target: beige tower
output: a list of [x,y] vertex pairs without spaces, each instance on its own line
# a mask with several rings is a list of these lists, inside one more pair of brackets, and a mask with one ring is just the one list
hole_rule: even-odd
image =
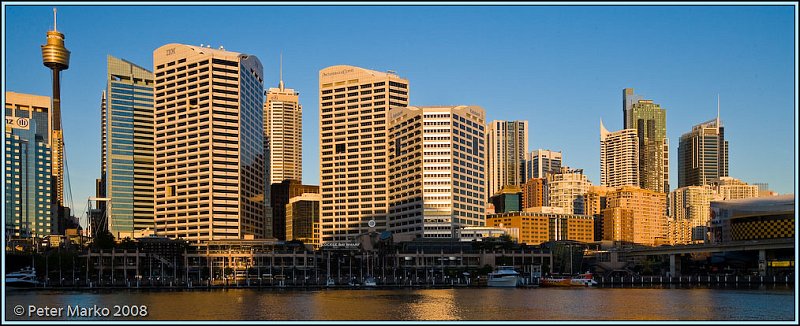
[[268,146],[267,150],[268,156],[270,184],[280,183],[285,180],[293,180],[302,181],[302,107],[299,103],[299,93],[292,89],[284,88],[282,77],[282,64],[281,67],[281,78],[277,88],[269,88],[266,94],[266,101],[264,107],[264,130]]
[[669,243],[668,237],[666,209],[667,194],[660,192],[644,189],[633,186],[623,186],[607,193],[607,207],[603,212],[603,239],[608,240],[641,244],[653,246]]
[[505,185],[512,185],[521,186],[527,181],[525,168],[525,164],[528,147],[528,121],[505,121],[495,120],[489,124],[486,132],[487,154],[487,192],[484,200],[487,200],[497,192]]
[[168,44],[154,50],[155,82],[155,220],[157,234],[197,242],[222,239],[263,238],[270,235],[268,216],[265,212],[266,171],[263,147],[263,68],[257,57],[224,50],[179,44]]
[[408,103],[408,81],[391,72],[380,72],[347,65],[338,65],[322,69],[319,74],[320,104],[320,152],[321,166],[320,175],[322,200],[321,209],[321,243],[339,240],[353,240],[355,236],[372,230],[380,232],[387,229],[386,219],[388,206],[387,192],[388,182],[388,123],[390,110],[406,107]]
[[483,185],[485,166],[483,159],[485,155],[484,132],[475,127],[485,125],[485,111],[479,106],[431,106],[427,107],[411,107],[395,110],[391,113],[389,148],[389,230],[396,234],[403,233],[429,238],[446,238],[454,236],[460,228],[485,225],[484,202],[474,199],[483,197],[484,189]]

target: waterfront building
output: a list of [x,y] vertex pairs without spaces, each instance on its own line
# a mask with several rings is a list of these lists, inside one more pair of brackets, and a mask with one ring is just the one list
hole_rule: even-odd
[[721,200],[742,199],[759,197],[759,189],[757,185],[751,185],[738,179],[730,177],[721,177],[712,181],[712,185],[716,188],[717,193],[721,196]]
[[670,193],[668,198],[669,204],[669,228],[670,244],[679,244],[704,243],[707,237],[708,224],[710,221],[710,202],[721,198],[714,189],[709,185],[703,186],[689,186],[676,189]]
[[374,230],[380,232],[387,229],[388,201],[388,123],[390,111],[408,106],[409,82],[393,72],[380,72],[347,65],[338,65],[325,68],[319,72],[320,108],[320,188],[322,197],[321,212],[321,242],[352,240],[358,235],[370,231],[370,221],[374,221]]
[[152,72],[130,62],[108,55],[107,60],[107,83],[101,103],[102,122],[101,139],[104,147],[101,151],[103,197],[110,198],[109,202],[100,202],[105,214],[104,225],[95,225],[96,231],[107,230],[118,240],[128,237],[132,239],[152,234],[155,230],[154,209],[154,123],[153,92],[154,78]]
[[528,148],[528,122],[523,120],[517,121],[509,121],[495,120],[489,124],[486,132],[487,146],[487,178],[486,197],[487,199],[495,194],[505,185],[513,185],[520,186],[527,181],[525,167],[526,156]]
[[522,209],[534,207],[548,206],[547,183],[545,178],[530,178],[527,182],[522,185]]
[[666,206],[667,194],[631,186],[623,186],[607,192],[606,208],[603,212],[603,240],[655,246],[662,244],[668,244],[667,235],[667,223]]
[[717,118],[694,126],[691,131],[681,136],[678,148],[678,187],[707,185],[719,178],[728,176],[728,142],[725,138],[724,128],[718,115]]
[[752,198],[716,201],[711,201],[710,243],[723,243],[734,241],[759,240],[795,237],[795,198],[793,194],[759,198]]
[[549,206],[561,207],[573,214],[584,215],[585,211],[584,195],[587,193],[588,189],[591,184],[586,175],[584,175],[582,169],[574,169],[564,166],[558,173],[550,174],[547,179],[548,199]]
[[476,241],[483,241],[489,238],[498,238],[504,235],[508,235],[513,240],[519,239],[519,229],[513,228],[505,228],[481,226],[472,226],[458,229],[457,232],[457,236],[458,240],[463,242]]
[[521,203],[522,201],[522,191],[519,186],[511,185],[505,185],[495,194],[488,200],[494,205],[495,213],[506,213],[522,211]]
[[485,156],[485,135],[482,128],[485,123],[485,111],[478,106],[432,106],[393,109],[389,126],[389,201],[388,230],[398,234],[411,234],[425,238],[448,238],[457,236],[457,230],[464,227],[483,226],[485,222],[484,200]]
[[270,184],[280,183],[285,180],[302,180],[302,107],[299,102],[299,93],[293,89],[285,88],[282,78],[282,65],[281,67],[281,78],[277,88],[269,88],[266,92],[266,101],[264,107],[264,129],[268,155]]
[[526,160],[526,179],[535,178],[546,178],[548,173],[558,173],[562,165],[562,155],[561,151],[554,151],[542,149],[538,149],[530,152],[529,155],[528,160]]
[[52,134],[49,128],[50,117],[50,97],[10,92],[6,92],[5,112],[4,151],[5,188],[4,205],[6,238],[45,238],[52,234],[58,234],[58,228],[51,209],[52,197],[52,155],[49,140]]
[[305,244],[311,244],[317,247],[319,246],[318,237],[319,226],[318,226],[321,196],[319,193],[304,193],[299,196],[295,196],[289,199],[289,203],[285,205],[286,214],[285,227],[285,241],[300,240]]
[[155,219],[157,234],[171,238],[182,238],[191,242],[251,238],[260,239],[271,236],[270,223],[265,207],[267,182],[264,152],[263,111],[264,101],[262,65],[257,57],[226,50],[172,43],[160,47],[153,52],[153,63],[155,67]]
[[272,214],[272,227],[273,232],[272,237],[278,240],[289,240],[286,233],[288,216],[286,208],[292,198],[308,193],[311,194],[320,194],[320,187],[316,185],[303,185],[299,180],[289,179],[270,185],[270,201],[273,205],[270,207]]
[[[666,133],[666,111],[651,100],[646,100],[632,93],[630,88],[623,91],[623,99],[625,114],[625,124],[624,129],[636,129],[639,143],[639,171],[640,188],[667,193],[669,192],[669,143]],[[631,94],[627,94],[630,89]]]
[[518,229],[519,235],[517,239],[519,243],[524,243],[528,245],[538,245],[545,242],[564,240],[570,240],[588,243],[594,241],[594,221],[590,216],[575,214],[554,213],[542,212],[514,212],[508,213],[494,214],[487,216],[486,226],[510,229]]
[[625,129],[614,132],[609,132],[600,121],[600,159],[601,185],[608,187],[618,187],[628,185],[638,186],[640,183],[639,172],[639,141],[636,129]]

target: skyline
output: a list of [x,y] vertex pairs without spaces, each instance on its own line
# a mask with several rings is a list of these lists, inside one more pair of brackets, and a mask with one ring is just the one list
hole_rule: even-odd
[[[195,45],[206,44],[257,56],[264,65],[264,89],[278,85],[279,55],[283,51],[283,77],[286,87],[298,90],[303,111],[303,184],[319,184],[318,70],[343,63],[380,71],[395,70],[400,77],[409,80],[409,106],[478,105],[486,109],[487,120],[527,120],[529,124],[529,151],[541,148],[563,152],[563,165],[584,170],[592,184],[600,185],[599,128],[600,118],[610,131],[622,130],[621,89],[629,87],[666,110],[670,155],[670,191],[677,188],[677,146],[679,137],[696,125],[716,117],[717,93],[721,99],[721,117],[730,145],[730,175],[749,183],[765,182],[778,193],[794,193],[794,151],[781,142],[792,135],[795,108],[792,41],[793,7],[757,6],[592,7],[498,6],[480,8],[459,6],[302,7],[264,6],[249,11],[232,5],[209,8],[201,6],[136,6],[122,11],[121,6],[59,6],[58,26],[72,55],[71,68],[62,74],[62,113],[74,215],[81,217],[87,197],[94,196],[94,180],[100,176],[100,95],[105,86],[106,55],[116,56],[151,70],[154,49],[173,42]],[[39,50],[52,23],[52,6],[7,6],[5,24],[18,28],[4,30],[4,91],[51,96],[49,70],[42,65]],[[625,25],[613,23],[619,15],[637,22],[648,21],[650,28],[632,29],[627,37],[614,38],[614,30],[623,30]],[[131,24],[130,31],[109,23],[146,13],[153,24]],[[341,27],[335,20],[310,26],[318,16],[346,20],[354,16],[371,22]],[[375,37],[341,38],[363,32],[373,35],[389,32],[400,44],[379,43]],[[555,23],[561,17],[576,24],[568,26],[545,24],[535,21],[520,25],[524,18],[543,18]],[[529,37],[546,45],[526,44],[508,33],[541,32]],[[484,22],[472,18],[486,11],[511,17]],[[670,49],[673,44],[695,52],[670,51],[666,57],[639,57]],[[203,24],[214,17],[236,17],[236,24]],[[603,49],[587,46],[595,55],[582,52],[581,42],[598,38],[593,45],[610,45]],[[656,33],[643,51],[635,41],[648,32]],[[271,23],[252,22],[250,18],[276,11]],[[386,21],[409,25],[405,35],[389,25],[376,25]],[[114,38],[112,34],[136,31],[136,39]],[[441,35],[452,30],[452,38],[437,40],[421,31]],[[615,42],[631,45],[633,51],[613,50]],[[269,28],[246,28],[259,26],[285,28],[283,33],[271,33]],[[477,65],[488,67],[483,73],[465,68]],[[158,24],[176,16],[183,23]],[[366,11],[377,13],[369,18],[358,15]],[[477,24],[449,27],[461,21]],[[574,104],[564,107],[563,98],[569,98]],[[582,27],[589,27],[590,35],[581,35]],[[350,47],[348,52],[339,52],[337,46]],[[242,30],[260,33],[236,35]],[[568,74],[572,68],[586,73]],[[619,60],[629,66],[614,66]],[[686,24],[666,25],[681,20]],[[648,72],[636,78],[636,71]],[[705,25],[708,30],[692,31]],[[750,155],[758,150],[763,156]],[[529,52],[535,56],[520,58]],[[412,19],[402,18],[412,12]],[[493,35],[505,36],[495,41]],[[469,42],[476,35],[480,41]],[[721,50],[709,55],[708,50]]]

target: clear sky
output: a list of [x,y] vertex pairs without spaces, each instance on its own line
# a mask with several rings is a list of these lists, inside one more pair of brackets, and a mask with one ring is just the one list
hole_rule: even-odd
[[[58,30],[66,34],[66,46],[71,52],[70,68],[62,74],[62,115],[75,215],[82,214],[100,171],[100,98],[106,82],[106,54],[122,58],[152,70],[152,51],[166,43],[204,44],[258,56],[264,65],[265,88],[278,85],[279,55],[282,50],[285,87],[299,90],[303,113],[303,183],[319,184],[318,71],[328,66],[346,64],[382,71],[393,70],[410,81],[410,105],[480,105],[486,110],[488,120],[529,120],[529,150],[539,148],[562,151],[565,165],[583,169],[593,184],[599,184],[599,120],[611,131],[622,129],[622,89],[627,87],[667,109],[667,133],[670,143],[670,190],[677,188],[677,148],[680,135],[717,115],[717,93],[721,99],[721,116],[730,145],[730,175],[750,183],[765,182],[778,193],[795,193],[796,181],[795,10],[793,6],[307,6],[58,6]],[[51,96],[50,75],[41,60],[40,45],[45,43],[45,32],[52,28],[52,6],[17,6],[4,4],[3,90]]]

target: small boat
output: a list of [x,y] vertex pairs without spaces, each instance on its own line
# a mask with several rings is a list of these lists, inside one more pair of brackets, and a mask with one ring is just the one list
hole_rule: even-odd
[[487,286],[492,287],[516,287],[518,284],[520,274],[514,270],[513,266],[497,266],[494,272],[488,274]]
[[545,277],[540,280],[540,286],[545,287],[592,287],[598,285],[598,283],[592,279],[592,274],[588,272],[584,274],[580,274],[576,276],[558,277]]
[[376,280],[372,277],[370,276],[366,278],[363,283],[365,287],[373,287],[377,286]]
[[9,273],[5,275],[5,286],[10,287],[33,287],[37,286],[41,283],[36,280],[36,273],[34,268],[27,267],[15,272]]
[[335,282],[334,279],[330,278],[328,278],[326,282],[326,286],[335,286]]

